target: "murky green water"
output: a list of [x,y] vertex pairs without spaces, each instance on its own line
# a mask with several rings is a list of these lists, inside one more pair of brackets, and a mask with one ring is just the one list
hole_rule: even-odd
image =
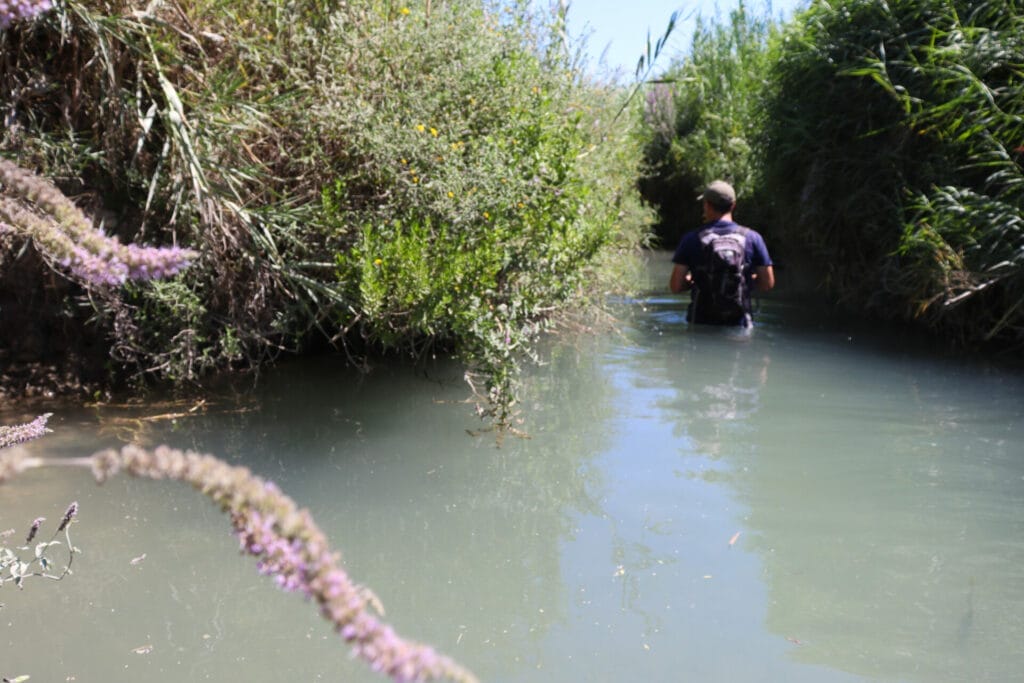
[[[339,549],[353,578],[375,589],[400,633],[438,645],[488,681],[1009,681],[1024,667],[1024,373],[943,357],[904,339],[884,343],[869,332],[819,324],[781,299],[767,303],[752,337],[684,327],[680,299],[656,293],[634,304],[621,332],[560,345],[533,375],[522,409],[530,439],[509,438],[497,449],[492,435],[469,436],[475,427],[458,367],[439,365],[423,370],[378,368],[362,377],[327,359],[302,362],[265,375],[252,396],[217,398],[187,416],[188,405],[60,410],[51,421],[55,433],[28,446],[38,456],[80,455],[127,439],[199,449],[248,466],[309,508]],[[0,528],[25,527],[39,514],[57,520],[70,500],[81,502],[74,576],[62,582],[0,587],[0,675],[42,681],[373,681],[301,597],[277,591],[238,550],[226,519],[185,485],[118,478],[97,488],[83,471],[47,469],[30,472],[0,489]],[[667,274],[663,258],[652,270],[652,286],[660,289]],[[32,415],[4,415],[6,424]]]

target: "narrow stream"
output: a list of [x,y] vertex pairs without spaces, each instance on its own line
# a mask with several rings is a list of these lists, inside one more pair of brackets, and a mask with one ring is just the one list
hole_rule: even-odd
[[[780,295],[765,303],[752,336],[685,326],[682,298],[664,294],[668,255],[657,254],[650,265],[650,294],[623,304],[619,331],[559,341],[530,373],[521,413],[526,438],[467,433],[478,428],[458,366],[439,362],[426,368],[377,367],[363,376],[328,358],[304,360],[264,374],[251,393],[218,392],[203,405],[157,401],[137,406],[54,407],[53,434],[24,447],[38,456],[82,455],[130,441],[197,449],[249,467],[307,507],[340,551],[352,578],[374,589],[399,633],[432,644],[492,682],[641,681],[1010,681],[1024,668],[1024,371],[946,355],[917,341],[860,326],[823,323]],[[79,501],[74,574],[63,581],[0,585],[0,676],[44,682],[376,681],[300,596],[279,592],[239,551],[227,518],[185,485],[118,478],[98,488],[84,471],[52,467],[29,472],[0,488],[0,529],[26,529],[36,516],[57,520],[71,500]],[[33,414],[0,415],[5,425],[31,419]]]

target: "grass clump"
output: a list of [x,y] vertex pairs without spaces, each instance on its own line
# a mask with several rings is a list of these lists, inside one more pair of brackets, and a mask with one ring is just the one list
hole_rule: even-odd
[[1022,219],[1024,200],[1021,160],[1024,149],[1024,42],[1024,16],[1018,3],[1003,1],[902,0],[886,3],[845,0],[814,3],[791,24],[779,45],[765,135],[766,188],[779,200],[780,226],[788,246],[801,249],[833,294],[851,307],[884,317],[916,320],[965,344],[994,340],[1014,347],[1024,342]]

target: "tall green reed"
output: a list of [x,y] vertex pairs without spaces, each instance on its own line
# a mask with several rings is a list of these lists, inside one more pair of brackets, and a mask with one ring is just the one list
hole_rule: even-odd
[[668,245],[673,247],[682,233],[698,225],[702,215],[696,198],[706,182],[717,177],[732,181],[741,195],[740,211],[754,219],[761,216],[761,159],[753,142],[762,124],[764,80],[768,65],[768,46],[777,25],[767,12],[759,15],[742,2],[727,17],[699,18],[687,53],[673,63],[660,80],[648,88],[644,120],[645,139],[644,162],[639,183],[643,197],[657,207],[659,213],[658,236]]
[[964,343],[998,340],[1014,346],[1022,341],[1020,222],[1023,206],[1021,187],[1022,106],[1022,13],[1019,3],[1000,1],[973,3],[944,0],[903,0],[887,3],[850,1],[814,4],[789,27],[779,47],[765,141],[766,187],[777,198],[785,239],[819,275],[835,296],[854,308],[885,317],[917,320]]

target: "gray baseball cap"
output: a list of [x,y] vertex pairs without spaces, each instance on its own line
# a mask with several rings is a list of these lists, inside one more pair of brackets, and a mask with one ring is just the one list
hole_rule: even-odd
[[700,196],[699,200],[706,201],[717,208],[727,208],[732,206],[736,201],[736,196],[734,188],[727,182],[720,180],[715,180],[709,184]]

